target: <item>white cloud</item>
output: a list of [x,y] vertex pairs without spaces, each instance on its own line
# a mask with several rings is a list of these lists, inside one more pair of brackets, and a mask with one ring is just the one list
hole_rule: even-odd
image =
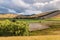
[[8,12],[13,13],[17,13],[15,10],[9,9],[8,8]]
[[37,3],[39,2],[35,3],[32,5],[38,9],[42,8],[43,7],[48,4],[48,2],[42,3]]
[[[2,7],[6,7],[4,9],[7,8],[5,9],[9,11],[8,12],[16,13],[27,14],[25,15],[29,14],[33,14],[43,12],[52,10],[59,9],[60,9],[60,0],[0,0],[0,7],[1,5],[0,9]],[[1,11],[4,12],[3,10]],[[19,13],[19,11],[20,11],[20,12]]]
[[[18,14],[20,14],[29,15],[33,14],[42,13],[41,11],[37,11],[31,10],[24,10],[26,11]],[[27,14],[27,13],[28,13],[29,14]]]
[[30,5],[21,0],[12,0],[13,3],[17,6],[25,8],[29,7]]
[[55,5],[56,8],[60,10],[60,0],[57,0],[53,1]]
[[4,3],[4,0],[0,0],[0,4]]

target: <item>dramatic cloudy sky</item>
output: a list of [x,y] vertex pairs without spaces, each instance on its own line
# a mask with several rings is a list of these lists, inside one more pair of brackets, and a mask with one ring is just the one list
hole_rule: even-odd
[[60,0],[0,0],[0,13],[11,13],[24,14],[26,15],[31,14],[35,14],[48,11],[53,10],[60,9]]

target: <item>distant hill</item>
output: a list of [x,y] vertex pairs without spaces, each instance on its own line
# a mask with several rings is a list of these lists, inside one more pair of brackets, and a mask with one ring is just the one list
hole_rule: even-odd
[[27,15],[20,16],[20,15],[15,18],[22,18],[33,19],[41,19],[52,18],[60,18],[60,10],[56,10],[54,11],[47,12],[36,14],[27,16]]
[[46,12],[37,14],[29,15],[23,15],[19,14],[7,13],[4,14],[0,13],[0,18],[11,18],[24,19],[40,19],[53,18],[60,18],[60,10],[56,10],[54,11]]

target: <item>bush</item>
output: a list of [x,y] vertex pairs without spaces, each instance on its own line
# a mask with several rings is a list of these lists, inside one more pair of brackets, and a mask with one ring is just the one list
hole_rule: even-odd
[[14,22],[8,21],[10,20],[6,20],[4,21],[0,21],[0,36],[25,36],[29,35],[29,29],[27,28],[29,28],[27,23],[23,21],[19,22],[21,21]]

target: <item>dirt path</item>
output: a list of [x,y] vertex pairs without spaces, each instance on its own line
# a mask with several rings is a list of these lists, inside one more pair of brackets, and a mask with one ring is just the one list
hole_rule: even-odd
[[43,25],[39,23],[30,23],[29,26],[29,30],[31,31],[40,30],[44,29],[49,28],[47,25]]

